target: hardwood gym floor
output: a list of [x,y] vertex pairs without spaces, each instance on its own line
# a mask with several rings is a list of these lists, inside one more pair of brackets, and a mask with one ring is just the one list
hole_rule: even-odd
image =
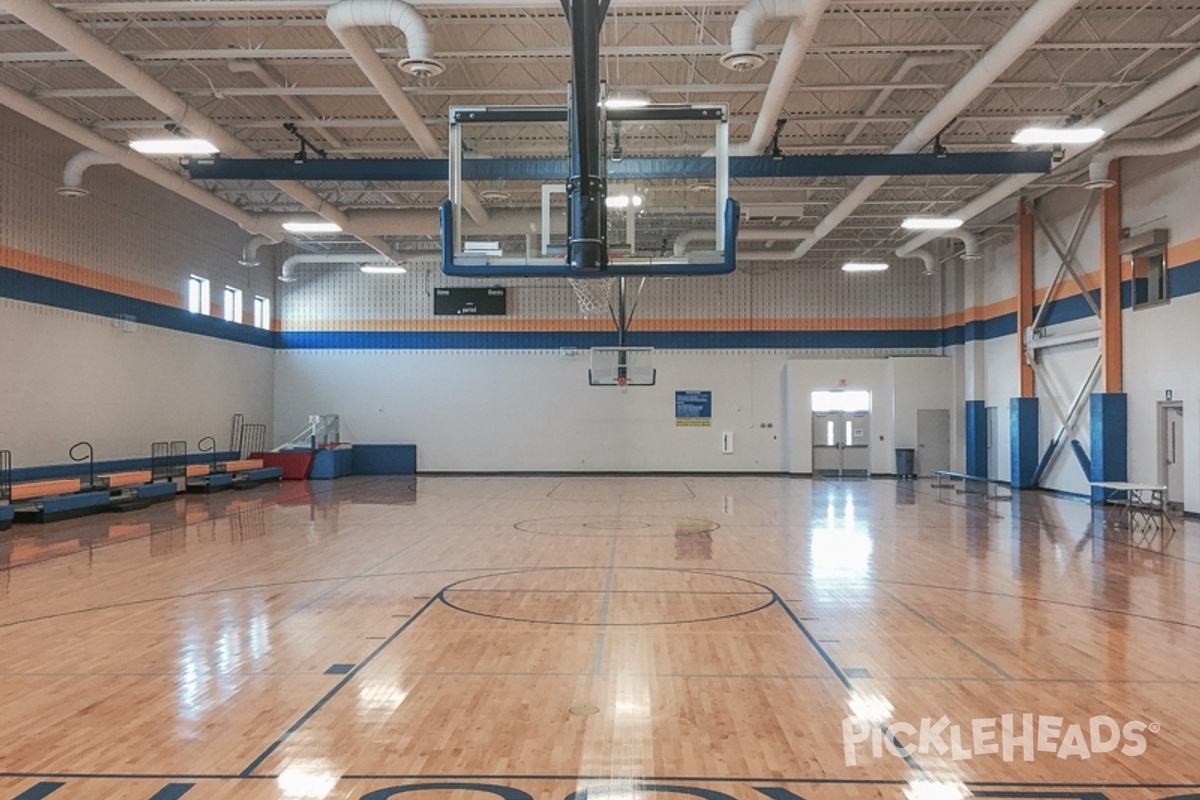
[[0,800],[275,798],[439,798],[563,800],[575,792],[626,800],[672,795],[710,800],[1061,798],[1128,800],[1200,797],[1200,732],[1194,721],[1200,690],[1200,547],[1196,523],[1178,523],[1175,535],[1105,528],[1084,503],[1032,493],[1004,502],[934,490],[927,481],[816,481],[770,477],[435,477],[359,478],[178,499],[144,511],[15,529],[0,536]]

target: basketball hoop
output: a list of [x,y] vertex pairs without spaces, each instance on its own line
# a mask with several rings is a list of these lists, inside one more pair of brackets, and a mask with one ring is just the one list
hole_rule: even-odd
[[628,386],[630,382],[629,377],[625,376],[618,376],[615,380],[615,384],[619,387],[624,388]]
[[575,292],[581,314],[585,317],[606,316],[611,313],[611,296],[615,278],[589,278],[585,279],[567,278],[568,282]]

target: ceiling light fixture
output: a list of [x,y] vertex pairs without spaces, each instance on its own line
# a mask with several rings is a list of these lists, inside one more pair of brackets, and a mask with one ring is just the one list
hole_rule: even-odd
[[606,195],[605,202],[606,207],[610,208],[621,209],[631,207],[640,207],[643,202],[643,198],[639,195],[635,194],[631,195],[622,194]]
[[407,272],[407,269],[401,265],[392,263],[393,264],[363,264],[359,267],[361,272],[371,274],[402,274]]
[[900,227],[909,230],[950,230],[958,228],[962,226],[963,220],[958,218],[929,216],[927,217],[910,217],[903,220]]
[[887,270],[890,266],[886,263],[878,262],[848,262],[842,265],[842,270],[846,272],[878,272]]
[[605,101],[604,104],[607,109],[621,109],[642,108],[650,105],[650,100],[646,95],[635,92],[630,93],[620,93],[609,96]]
[[175,156],[198,155],[212,155],[219,152],[218,148],[207,140],[195,138],[168,137],[164,138],[132,140],[129,143],[130,148],[139,153],[146,155],[168,155]]
[[282,228],[286,231],[294,233],[339,233],[343,229],[337,223],[326,221],[290,221],[282,224]]
[[1105,135],[1104,131],[1099,127],[1067,128],[1062,129],[1039,127],[1027,127],[1018,131],[1011,140],[1013,144],[1030,145],[1077,145],[1094,143]]

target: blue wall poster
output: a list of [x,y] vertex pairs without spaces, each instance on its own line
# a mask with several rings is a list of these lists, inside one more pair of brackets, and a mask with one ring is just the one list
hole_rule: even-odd
[[712,412],[712,391],[681,390],[675,393],[676,427],[710,427]]

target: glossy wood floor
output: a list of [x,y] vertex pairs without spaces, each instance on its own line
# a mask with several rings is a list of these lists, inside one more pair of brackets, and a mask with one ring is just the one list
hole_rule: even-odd
[[[545,477],[351,478],[181,499],[149,510],[15,529],[0,540],[0,799],[388,798],[401,796],[562,800],[577,792],[628,800],[670,795],[715,800],[858,798],[1064,797],[1085,800],[1200,798],[1200,528],[1177,520],[1174,536],[1107,529],[1084,503],[1033,493],[1004,502],[934,490],[928,481],[820,481],[766,477]],[[1126,728],[1115,742],[1100,716]],[[1013,736],[1002,733],[1004,715],[1015,715]]]

